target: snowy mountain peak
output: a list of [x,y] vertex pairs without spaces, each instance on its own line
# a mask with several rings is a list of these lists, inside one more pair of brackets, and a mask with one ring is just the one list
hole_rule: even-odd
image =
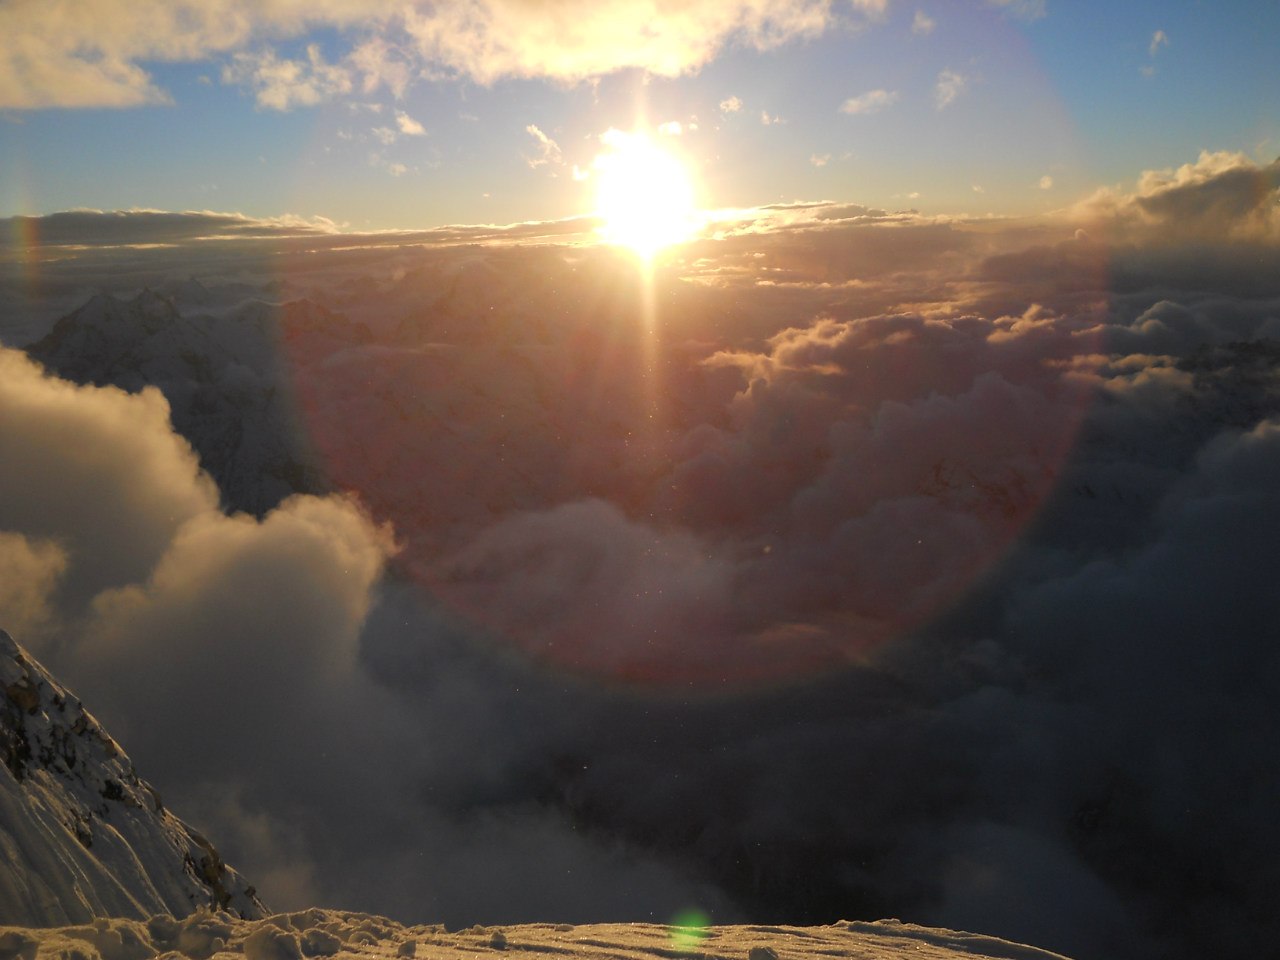
[[71,315],[81,323],[88,322],[136,326],[141,323],[144,329],[152,332],[178,319],[178,313],[172,301],[147,288],[130,300],[122,300],[105,293],[95,295]]
[[141,316],[154,323],[163,325],[177,320],[179,315],[173,303],[161,295],[147,288],[142,291],[129,305],[135,307]]
[[4,631],[0,630],[0,825],[0,847],[7,867],[0,875],[0,923],[43,925],[85,921],[96,916],[146,917],[160,912],[183,916],[203,907],[226,910],[247,918],[260,917],[266,909],[240,875],[225,865],[210,842],[166,810],[156,790],[139,778],[127,755],[85,707]]

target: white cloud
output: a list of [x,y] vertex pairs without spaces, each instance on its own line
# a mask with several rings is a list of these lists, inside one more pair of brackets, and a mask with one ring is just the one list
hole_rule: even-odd
[[[817,36],[836,21],[830,4],[824,0],[755,0],[732,2],[697,0],[667,7],[616,0],[554,0],[536,5],[512,0],[476,0],[466,4],[443,4],[427,11],[411,10],[405,16],[405,26],[424,58],[485,84],[504,77],[543,77],[574,81],[636,67],[658,76],[677,76],[700,68],[731,43],[761,50],[774,48],[794,39]],[[854,6],[870,17],[883,11],[883,0],[856,0]]]
[[281,60],[273,50],[264,50],[255,54],[239,53],[223,68],[222,77],[224,83],[242,84],[254,89],[257,105],[262,108],[286,111],[297,106],[312,106],[352,91],[352,78],[348,69],[340,65],[327,63],[317,45],[308,45],[306,60]]
[[767,110],[762,110],[760,114],[760,121],[762,125],[768,126],[785,124],[787,120],[775,114],[770,114]]
[[13,634],[29,638],[43,635],[53,617],[49,599],[55,585],[68,566],[68,557],[65,549],[53,540],[32,540],[20,534],[0,530],[0,623]]
[[1047,0],[987,0],[989,5],[1002,9],[1015,18],[1027,22],[1031,22],[1047,16]]
[[[359,85],[367,93],[384,86],[400,98],[415,77],[455,73],[486,84],[509,76],[578,81],[634,67],[659,76],[675,76],[699,69],[730,44],[763,50],[822,33],[838,21],[830,0],[696,0],[666,8],[620,0],[545,0],[472,0],[466,3],[410,5],[394,0],[279,0],[258,4],[240,0],[172,0],[166,3],[106,0],[89,4],[13,0],[0,6],[0,108],[124,106],[166,102],[170,99],[141,64],[151,62],[196,62],[231,54],[230,76],[255,88],[261,106],[277,109],[311,105]],[[359,42],[341,53],[334,64],[281,60],[272,50],[249,51],[250,45],[296,37],[318,28],[359,34]],[[883,18],[886,0],[853,0],[853,8],[865,19]]]
[[741,99],[734,94],[720,102],[719,107],[722,113],[736,113],[741,111],[743,107],[743,103]]
[[1044,190],[1048,190],[1052,188],[1054,182],[1052,177],[1046,174],[1039,179],[1038,184],[1039,189]]
[[680,136],[684,131],[684,126],[678,121],[668,121],[659,125],[657,129],[659,134],[669,136]]
[[399,177],[406,173],[408,169],[403,163],[396,162],[389,164],[388,169],[392,176]]
[[[131,395],[115,388],[78,388],[66,382],[42,377],[42,371],[21,352],[0,349],[0,445],[8,461],[22,468],[0,471],[0,529],[23,535],[31,541],[59,542],[76,564],[62,590],[81,603],[104,587],[144,577],[184,522],[217,508],[218,492],[208,477],[201,473],[190,445],[170,431],[168,402],[153,386]],[[10,569],[49,570],[51,561],[31,545],[32,556],[15,559],[18,548],[9,545]]]
[[945,69],[939,73],[935,87],[935,99],[936,107],[940,111],[950,106],[963,92],[969,80],[963,75],[950,69]]
[[896,102],[899,97],[898,91],[888,91],[884,89],[876,89],[848,99],[839,108],[841,112],[853,115],[875,113]]
[[363,93],[371,93],[381,86],[386,86],[396,98],[402,98],[415,75],[416,71],[409,61],[411,54],[381,36],[373,36],[355,47],[347,58],[353,67],[362,76],[361,85]]
[[400,132],[406,135],[415,136],[422,136],[426,134],[426,130],[421,123],[411,117],[403,111],[396,110],[396,121]]
[[1169,37],[1163,29],[1157,29],[1154,33],[1150,41],[1149,48],[1149,55],[1154,58],[1161,47],[1167,47],[1169,44]]
[[1104,188],[1076,207],[1079,215],[1086,220],[1101,217],[1109,220],[1111,231],[1127,231],[1138,237],[1156,236],[1167,242],[1177,238],[1200,242],[1223,239],[1280,242],[1280,160],[1261,167],[1242,153],[1202,151],[1197,160],[1174,169],[1147,170],[1140,176],[1133,194]]
[[389,145],[395,142],[397,138],[397,133],[389,127],[376,127],[371,130],[375,138],[385,145]]
[[923,11],[917,10],[914,15],[911,28],[912,33],[919,35],[926,35],[932,33],[936,26],[936,20]]
[[[193,751],[205,760],[234,758],[250,742],[264,746],[250,731],[265,719],[288,724],[299,706],[348,695],[356,671],[357,635],[385,560],[394,548],[388,530],[375,526],[353,500],[342,497],[291,497],[261,520],[221,512],[218,492],[186,441],[173,432],[165,399],[154,386],[132,394],[113,387],[80,386],[51,377],[19,351],[0,349],[0,449],[23,468],[0,471],[0,614],[12,625],[38,629],[23,641],[79,665],[73,683],[135,751],[184,765]],[[135,719],[136,683],[148,689],[148,716],[165,722],[112,723],[111,716]],[[61,629],[50,640],[41,635],[52,590]],[[179,730],[182,719],[202,713],[219,721]],[[187,774],[206,776],[218,763],[206,769],[186,767]],[[231,708],[229,697],[247,693],[247,699]]]
[[817,154],[816,153],[811,155],[810,162],[814,167],[824,167],[831,161],[831,153]]
[[560,166],[563,162],[561,150],[556,141],[549,137],[536,124],[528,124],[525,129],[528,134],[534,138],[537,152],[533,157],[526,157],[526,161],[531,168],[535,168],[549,164]]

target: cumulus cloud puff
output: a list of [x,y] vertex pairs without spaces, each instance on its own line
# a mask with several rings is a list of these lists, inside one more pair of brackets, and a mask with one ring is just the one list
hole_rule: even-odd
[[[74,671],[80,688],[154,763],[182,767],[194,781],[219,756],[245,756],[264,724],[287,724],[309,700],[317,710],[327,688],[346,681],[371,588],[393,546],[388,535],[347,499],[300,497],[290,501],[261,521],[222,514],[213,482],[201,472],[190,447],[169,425],[167,401],[153,387],[132,395],[113,387],[77,386],[47,375],[19,352],[0,350],[0,449],[13,469],[5,471],[0,519],[6,582],[1,601],[5,617],[34,630],[24,638],[54,659],[99,666]],[[256,691],[228,710],[227,690]]]
[[1112,189],[1100,191],[1078,208],[1081,215],[1106,217],[1108,227],[1122,238],[1158,241],[1161,236],[1173,244],[1199,240],[1234,241],[1274,240],[1280,233],[1280,208],[1272,201],[1280,184],[1280,159],[1261,167],[1241,153],[1203,151],[1197,160],[1172,169],[1145,171],[1131,193]]
[[318,46],[314,44],[307,47],[305,60],[280,59],[274,51],[266,50],[255,53],[236,53],[222,72],[223,82],[243,84],[253,89],[258,106],[283,111],[299,106],[313,106],[336,96],[350,92],[353,86],[352,76],[346,68],[326,62]]
[[29,537],[59,541],[75,560],[70,586],[75,601],[83,603],[103,589],[145,577],[183,524],[216,508],[219,493],[207,476],[202,475],[188,444],[168,428],[168,403],[153,387],[133,396],[111,387],[95,392],[96,403],[86,403],[82,388],[48,377],[21,353],[6,349],[0,355],[0,440],[8,463],[21,464],[23,469],[6,471],[0,485],[0,528]]

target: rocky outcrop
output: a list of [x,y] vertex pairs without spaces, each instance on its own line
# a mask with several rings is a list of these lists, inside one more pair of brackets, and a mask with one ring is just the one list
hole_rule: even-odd
[[40,926],[84,922],[99,916],[144,918],[159,913],[184,916],[200,909],[224,910],[248,919],[266,912],[255,891],[238,873],[224,864],[212,844],[166,809],[157,791],[139,777],[128,756],[75,696],[58,684],[36,660],[6,633],[0,631],[0,853],[5,869],[0,872],[0,924]]

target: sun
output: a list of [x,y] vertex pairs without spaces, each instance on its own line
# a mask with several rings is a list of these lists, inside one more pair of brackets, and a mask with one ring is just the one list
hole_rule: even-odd
[[596,230],[605,242],[626,246],[647,260],[664,247],[690,239],[699,227],[693,185],[684,165],[675,155],[655,143],[643,132],[624,132],[611,128],[601,139],[607,149],[597,157],[592,165],[596,187],[596,213],[602,223]]

